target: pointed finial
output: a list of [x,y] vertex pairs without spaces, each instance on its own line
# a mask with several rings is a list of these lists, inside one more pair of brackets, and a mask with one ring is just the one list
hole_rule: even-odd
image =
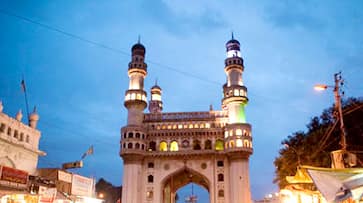
[[211,111],[213,111],[213,106],[214,105],[210,104],[209,109]]
[[140,35],[138,35],[138,44],[140,44]]
[[234,39],[234,34],[232,30],[231,35],[233,41]]
[[33,111],[33,113],[37,113],[37,109],[36,106],[34,106]]
[[20,108],[19,111],[17,113],[15,119],[16,117],[16,120],[21,122],[23,116],[22,111]]
[[158,79],[156,77],[155,82],[155,86],[157,86],[157,81]]
[[1,113],[3,109],[3,105],[1,99],[0,101],[0,113]]
[[37,113],[36,106],[34,106],[33,112],[30,114],[29,119],[29,126],[35,129],[37,125],[37,123],[39,119],[39,115]]

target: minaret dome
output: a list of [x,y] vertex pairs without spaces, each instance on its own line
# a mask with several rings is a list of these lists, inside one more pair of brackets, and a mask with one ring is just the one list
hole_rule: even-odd
[[234,39],[233,32],[232,34],[232,39],[227,42],[226,45],[227,58],[234,57],[241,57],[240,50],[240,44],[238,40]]
[[149,109],[150,113],[161,113],[162,109],[163,109],[162,102],[162,90],[157,84],[157,82],[155,82],[155,85],[151,88],[150,93],[151,91],[151,100],[149,102]]

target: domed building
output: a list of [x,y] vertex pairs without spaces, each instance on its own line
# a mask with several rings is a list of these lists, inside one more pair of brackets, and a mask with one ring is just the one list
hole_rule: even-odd
[[[252,142],[251,125],[246,122],[245,107],[248,103],[247,90],[243,83],[242,75],[245,69],[240,51],[240,42],[233,38],[226,43],[226,55],[224,71],[227,76],[227,82],[222,86],[223,93],[221,110],[216,110],[192,112],[163,112],[162,88],[156,84],[150,89],[151,97],[147,102],[147,95],[144,89],[144,80],[147,74],[147,65],[145,61],[146,48],[139,42],[132,47],[131,61],[128,66],[129,86],[125,93],[124,106],[128,109],[127,123],[121,130],[120,152],[124,165],[122,197],[122,202],[133,203],[175,203],[176,190],[192,182],[204,188],[209,192],[210,203],[247,203],[251,202],[249,175],[249,158],[253,151]],[[144,112],[147,106],[150,113]]]

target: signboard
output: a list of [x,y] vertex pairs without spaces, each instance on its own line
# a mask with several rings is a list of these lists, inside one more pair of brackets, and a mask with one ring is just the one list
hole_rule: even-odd
[[82,160],[80,161],[70,162],[62,164],[62,168],[65,169],[77,168],[81,168],[83,167],[83,163]]
[[3,181],[7,181],[12,183],[23,184],[27,184],[28,178],[28,173],[25,171],[20,170],[4,166],[0,166],[1,170],[0,168],[1,175],[0,173],[0,180]]
[[43,186],[39,186],[39,203],[53,203],[53,202],[55,198],[57,193],[57,189],[55,188],[48,188]]
[[59,181],[63,181],[69,183],[73,182],[72,181],[72,175],[69,173],[62,171],[58,170],[58,179]]
[[79,175],[73,174],[72,177],[72,184],[71,193],[72,195],[87,196],[92,196],[93,192],[93,179],[85,177]]

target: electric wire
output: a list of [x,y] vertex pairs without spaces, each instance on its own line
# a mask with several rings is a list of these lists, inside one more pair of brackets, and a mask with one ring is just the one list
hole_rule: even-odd
[[[127,52],[119,49],[91,40],[85,38],[77,35],[70,32],[68,32],[50,25],[36,21],[26,17],[0,9],[0,13],[12,17],[22,20],[26,22],[31,23],[52,31],[62,34],[71,38],[72,38],[76,39],[85,43],[91,44],[107,50],[113,52],[121,54],[125,56],[132,56]],[[146,60],[147,63],[152,64],[153,64],[162,68],[167,69],[186,76],[192,77],[199,80],[209,83],[217,85],[221,85],[221,83],[213,80],[203,78],[203,77],[187,72],[181,70],[165,64],[159,62],[148,60]]]
[[[329,146],[333,143],[333,141],[328,144],[326,144],[330,136],[337,125],[338,124],[338,120],[336,120],[333,125],[330,126],[328,131],[326,131],[326,132],[322,138],[321,142],[320,140],[318,147],[319,146],[318,150],[315,151],[315,153],[313,153],[312,157],[316,156],[315,155]],[[350,109],[346,109],[343,111],[343,115],[347,115],[353,112],[362,108],[363,108],[363,104],[361,104],[357,106],[358,105],[354,103],[352,104],[356,106],[352,106]]]
[[[85,43],[91,44],[98,47],[105,49],[112,52],[121,54],[122,55],[130,57],[131,55],[127,52],[107,45],[97,42],[93,40],[90,40],[80,36],[64,30],[44,23],[39,22],[24,16],[11,12],[7,11],[3,9],[0,9],[0,13],[1,13],[8,16],[19,19],[26,22],[39,26],[52,31],[56,32]],[[157,67],[169,70],[180,74],[189,77],[194,78],[207,83],[220,86],[223,84],[222,83],[202,77],[198,75],[192,74],[193,73],[183,71],[179,68],[175,68],[169,65],[164,64],[159,62],[150,60],[146,60],[147,63],[155,65]],[[277,101],[278,99],[271,98],[269,97],[263,96],[253,93],[249,93],[249,95],[255,96],[261,98],[262,98],[262,100],[268,99],[269,100],[273,100]],[[288,105],[295,109],[300,108],[295,105],[291,104],[286,104]],[[299,109],[302,111],[304,110]]]
[[[16,18],[29,23],[34,24],[41,27],[61,34],[80,41],[86,43],[102,48],[106,50],[126,56],[130,57],[131,56],[128,52],[100,43],[96,41],[90,40],[72,33],[68,32],[56,27],[43,23],[34,20],[24,16],[20,15],[1,9],[0,8],[0,13],[11,17]],[[181,71],[181,70],[168,65],[163,64],[155,61],[147,60],[147,63],[152,64],[159,67],[190,77],[209,83],[217,85],[221,85],[221,83],[216,81],[204,78],[189,72]],[[325,139],[324,140],[320,146],[318,151],[324,148],[324,146],[332,131],[337,122],[333,126],[328,132],[328,133],[324,135]],[[65,130],[66,129],[58,127],[49,123],[44,125],[46,125],[55,127],[59,129]],[[251,94],[258,97],[262,97],[253,93]],[[110,144],[102,140],[97,140],[105,143]],[[361,105],[358,109],[360,109],[363,105]],[[350,111],[351,112],[356,109]],[[266,98],[268,97],[263,97]],[[80,133],[75,133],[78,134]]]

